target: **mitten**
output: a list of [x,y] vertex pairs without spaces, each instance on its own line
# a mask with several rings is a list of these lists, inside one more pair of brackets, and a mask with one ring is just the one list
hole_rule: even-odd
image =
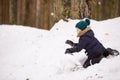
[[64,43],[68,44],[74,48],[77,47],[77,43],[75,43],[70,40],[66,40],[66,42]]
[[74,44],[71,40],[66,40],[66,42],[65,43],[70,45],[71,46],[75,45]]
[[71,49],[69,47],[67,50],[66,48],[65,54],[69,54],[73,55]]

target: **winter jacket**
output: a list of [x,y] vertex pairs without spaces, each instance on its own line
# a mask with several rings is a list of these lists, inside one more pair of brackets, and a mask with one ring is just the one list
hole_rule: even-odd
[[83,49],[85,49],[87,53],[88,56],[91,57],[95,57],[95,56],[103,54],[106,50],[102,44],[94,37],[94,34],[92,30],[91,29],[87,31],[87,32],[80,36],[79,41],[77,44],[77,46],[70,49],[72,53],[74,52],[78,52],[82,50]]

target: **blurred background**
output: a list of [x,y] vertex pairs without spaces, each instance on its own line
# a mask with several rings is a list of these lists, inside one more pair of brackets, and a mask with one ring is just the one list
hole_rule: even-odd
[[86,17],[97,20],[104,20],[112,18],[119,17],[120,15],[120,0],[0,0],[0,24],[4,24],[19,25],[29,26],[43,29],[47,29],[47,30],[51,29],[52,26],[61,19],[68,21],[68,19],[82,19]]

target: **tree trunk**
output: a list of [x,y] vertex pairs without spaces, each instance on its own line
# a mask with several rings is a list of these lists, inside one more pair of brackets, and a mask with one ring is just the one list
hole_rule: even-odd
[[0,24],[4,23],[2,21],[2,20],[3,8],[2,9],[3,5],[3,0],[0,0]]
[[17,22],[17,1],[15,0],[9,0],[9,6],[10,4],[9,11],[9,23],[12,24],[16,24]]
[[22,19],[22,14],[21,16],[22,12],[22,4],[21,0],[17,0],[17,23],[19,26],[22,22],[21,17]]
[[9,0],[3,0],[2,3],[2,23],[5,24],[9,24]]
[[40,15],[41,9],[40,8],[41,4],[40,6],[41,2],[41,0],[37,0],[36,3],[36,24],[35,24],[37,28],[41,27],[40,24],[40,17],[41,19]]
[[105,10],[106,1],[104,0],[102,0],[102,5],[101,3],[102,7],[102,11],[101,9],[102,15],[102,19],[105,19],[106,17],[106,8]]
[[120,0],[118,0],[118,16],[120,16]]

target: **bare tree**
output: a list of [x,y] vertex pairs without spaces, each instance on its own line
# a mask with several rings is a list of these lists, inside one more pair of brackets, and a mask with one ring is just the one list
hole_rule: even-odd
[[36,28],[37,26],[39,29],[40,25],[39,22],[40,24],[40,15],[41,9],[40,8],[41,4],[40,6],[41,2],[41,0],[37,0],[36,3]]
[[86,2],[86,0],[81,0],[79,6],[79,10],[80,8],[79,13],[80,18],[83,18],[88,17],[89,13],[88,14],[89,10],[88,12],[88,6]]
[[0,24],[2,24],[2,14],[3,8],[2,10],[3,4],[2,6],[3,1],[1,0],[0,1]]

